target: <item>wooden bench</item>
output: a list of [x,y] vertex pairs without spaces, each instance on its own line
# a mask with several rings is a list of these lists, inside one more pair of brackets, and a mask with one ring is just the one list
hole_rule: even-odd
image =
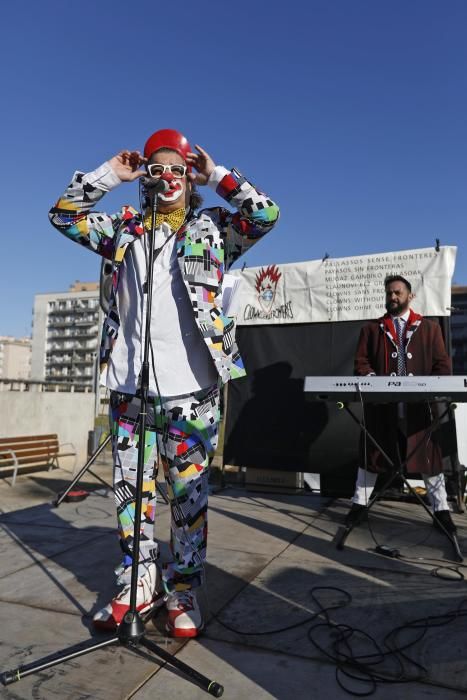
[[33,435],[4,438],[0,438],[0,472],[13,472],[12,486],[15,485],[18,470],[22,468],[47,467],[51,470],[54,466],[59,467],[58,458],[74,456],[75,463],[73,468],[75,468],[77,455],[76,449],[72,443],[59,443],[58,434],[48,434],[46,435]]

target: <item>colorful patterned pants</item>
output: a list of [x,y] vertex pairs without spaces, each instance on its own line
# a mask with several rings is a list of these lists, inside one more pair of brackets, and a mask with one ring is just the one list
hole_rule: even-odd
[[[159,399],[149,396],[146,424],[143,485],[140,538],[139,575],[143,575],[147,565],[158,558],[159,550],[155,536],[156,484],[158,453],[164,470],[171,510],[171,529],[170,544],[172,560],[162,565],[163,579],[168,590],[182,590],[200,585],[207,544],[208,469],[217,445],[219,417],[219,388],[215,385],[189,395]],[[132,554],[138,455],[140,397],[112,391],[110,399],[110,411],[114,467],[114,484],[120,542],[125,555],[119,578],[120,583],[129,583]]]

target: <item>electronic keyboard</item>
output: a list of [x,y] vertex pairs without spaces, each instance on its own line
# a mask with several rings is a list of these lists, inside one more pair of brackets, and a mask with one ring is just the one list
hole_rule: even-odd
[[356,402],[361,400],[372,403],[440,401],[457,402],[467,402],[467,376],[373,376],[333,376],[305,377],[304,391],[309,399],[342,402]]

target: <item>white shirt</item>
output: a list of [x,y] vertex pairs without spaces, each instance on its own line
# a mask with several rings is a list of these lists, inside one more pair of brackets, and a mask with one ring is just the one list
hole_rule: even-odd
[[404,329],[409,317],[410,313],[410,309],[409,309],[400,316],[395,316],[391,315],[392,320],[394,324],[394,322],[396,318],[400,321],[402,322],[401,327],[403,329]]

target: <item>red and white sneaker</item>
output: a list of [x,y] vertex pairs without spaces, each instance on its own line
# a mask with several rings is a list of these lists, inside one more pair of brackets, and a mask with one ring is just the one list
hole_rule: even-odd
[[[166,602],[167,596],[163,591],[161,587],[158,572],[155,564],[150,564],[147,571],[138,581],[137,588],[136,608],[139,613],[146,614],[153,610],[161,606]],[[115,630],[121,622],[124,616],[129,609],[130,605],[130,585],[126,585],[122,590],[108,605],[98,611],[93,618],[93,624],[95,628],[107,630]]]
[[202,630],[204,626],[201,612],[196,597],[191,590],[170,594],[166,602],[168,614],[166,626],[166,631],[173,637],[196,637]]

